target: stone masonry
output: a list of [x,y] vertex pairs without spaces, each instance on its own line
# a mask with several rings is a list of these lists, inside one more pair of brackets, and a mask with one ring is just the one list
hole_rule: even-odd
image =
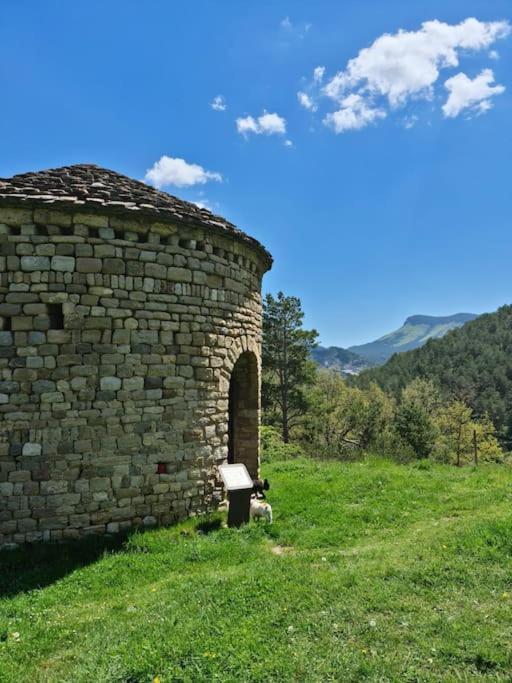
[[216,466],[226,459],[245,462],[254,477],[258,472],[259,381],[261,330],[261,277],[271,266],[271,257],[260,244],[218,216],[126,177],[91,165],[80,165],[0,179],[0,547],[19,543],[73,538],[92,533],[114,533],[135,527],[165,524],[214,508],[222,495]]

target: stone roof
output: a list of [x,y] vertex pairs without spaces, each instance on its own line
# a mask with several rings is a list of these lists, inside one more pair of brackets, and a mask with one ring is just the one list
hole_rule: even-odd
[[164,222],[183,223],[208,229],[218,233],[238,238],[258,249],[267,258],[270,267],[272,260],[271,255],[258,241],[244,233],[231,223],[205,209],[118,173],[92,164],[77,164],[69,166],[16,175],[10,178],[0,178],[0,205],[35,206],[124,214],[133,219],[153,218]]

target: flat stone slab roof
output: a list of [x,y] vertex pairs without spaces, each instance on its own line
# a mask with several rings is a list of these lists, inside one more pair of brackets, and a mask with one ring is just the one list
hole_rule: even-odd
[[272,257],[262,244],[239,229],[235,225],[203,208],[116,172],[91,164],[77,164],[69,166],[15,175],[10,178],[0,178],[0,206],[38,206],[127,215],[130,219],[142,220],[146,217],[155,220],[174,223],[185,223],[236,237],[260,250],[271,265]]

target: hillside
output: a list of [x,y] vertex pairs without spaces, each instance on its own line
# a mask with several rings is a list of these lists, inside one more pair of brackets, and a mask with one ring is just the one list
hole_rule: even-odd
[[468,313],[460,313],[454,315],[441,317],[437,316],[416,315],[409,317],[399,329],[369,343],[350,347],[348,350],[364,358],[372,365],[378,365],[384,363],[395,353],[408,351],[422,346],[429,340],[443,337],[447,332],[460,327],[478,316]]
[[311,355],[314,361],[321,367],[339,372],[345,375],[356,375],[373,365],[361,356],[349,350],[338,347],[324,347],[320,346],[312,350]]
[[350,464],[296,460],[266,466],[263,473],[273,482],[269,495],[276,521],[271,527],[252,524],[239,531],[207,526],[201,518],[174,527],[133,535],[124,545],[110,550],[106,540],[92,538],[78,546],[46,546],[0,554],[0,681],[42,683],[122,683],[240,681],[316,682],[321,681],[510,681],[512,650],[510,637],[511,469],[501,466],[482,466],[477,469],[434,466],[428,469],[374,460]]
[[461,327],[448,333],[441,339],[428,341],[423,347],[406,353],[396,354],[382,367],[368,370],[361,374],[357,381],[363,386],[367,386],[372,382],[377,382],[381,387],[397,396],[402,388],[416,376],[433,380],[445,394],[460,397],[469,402],[478,414],[488,413],[503,436],[512,435],[512,306],[504,306],[494,313],[483,315]]

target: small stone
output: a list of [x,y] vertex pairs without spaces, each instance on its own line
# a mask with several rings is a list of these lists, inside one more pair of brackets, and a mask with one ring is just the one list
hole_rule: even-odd
[[122,380],[120,378],[112,376],[107,376],[100,379],[100,386],[102,391],[116,391],[120,389],[122,384]]
[[75,269],[75,258],[70,256],[57,256],[52,256],[51,265],[51,269],[56,271],[65,272],[73,272]]
[[32,391],[37,394],[41,394],[47,392],[51,392],[55,391],[55,382],[47,380],[37,380],[32,383]]
[[135,391],[144,388],[144,377],[130,377],[132,378],[127,378],[123,380],[123,390],[128,391]]
[[33,331],[28,333],[28,341],[30,345],[37,345],[44,344],[46,341],[46,337],[44,333],[39,331]]
[[123,259],[117,258],[103,258],[103,272],[109,274],[124,274],[125,270],[125,263]]
[[99,236],[103,239],[114,239],[115,235],[114,231],[110,228],[100,228],[98,232]]
[[42,448],[41,444],[28,442],[23,445],[22,452],[22,456],[41,456]]
[[21,256],[21,269],[28,272],[41,271],[46,271],[50,269],[50,259],[45,256]]
[[9,346],[13,344],[13,336],[11,332],[7,331],[0,331],[0,346]]
[[101,259],[86,257],[81,257],[76,259],[76,268],[77,272],[88,273],[92,273],[101,272],[102,263]]
[[168,269],[167,276],[169,280],[177,282],[186,282],[190,283],[192,280],[192,274],[190,270],[184,268],[176,267],[169,267]]

